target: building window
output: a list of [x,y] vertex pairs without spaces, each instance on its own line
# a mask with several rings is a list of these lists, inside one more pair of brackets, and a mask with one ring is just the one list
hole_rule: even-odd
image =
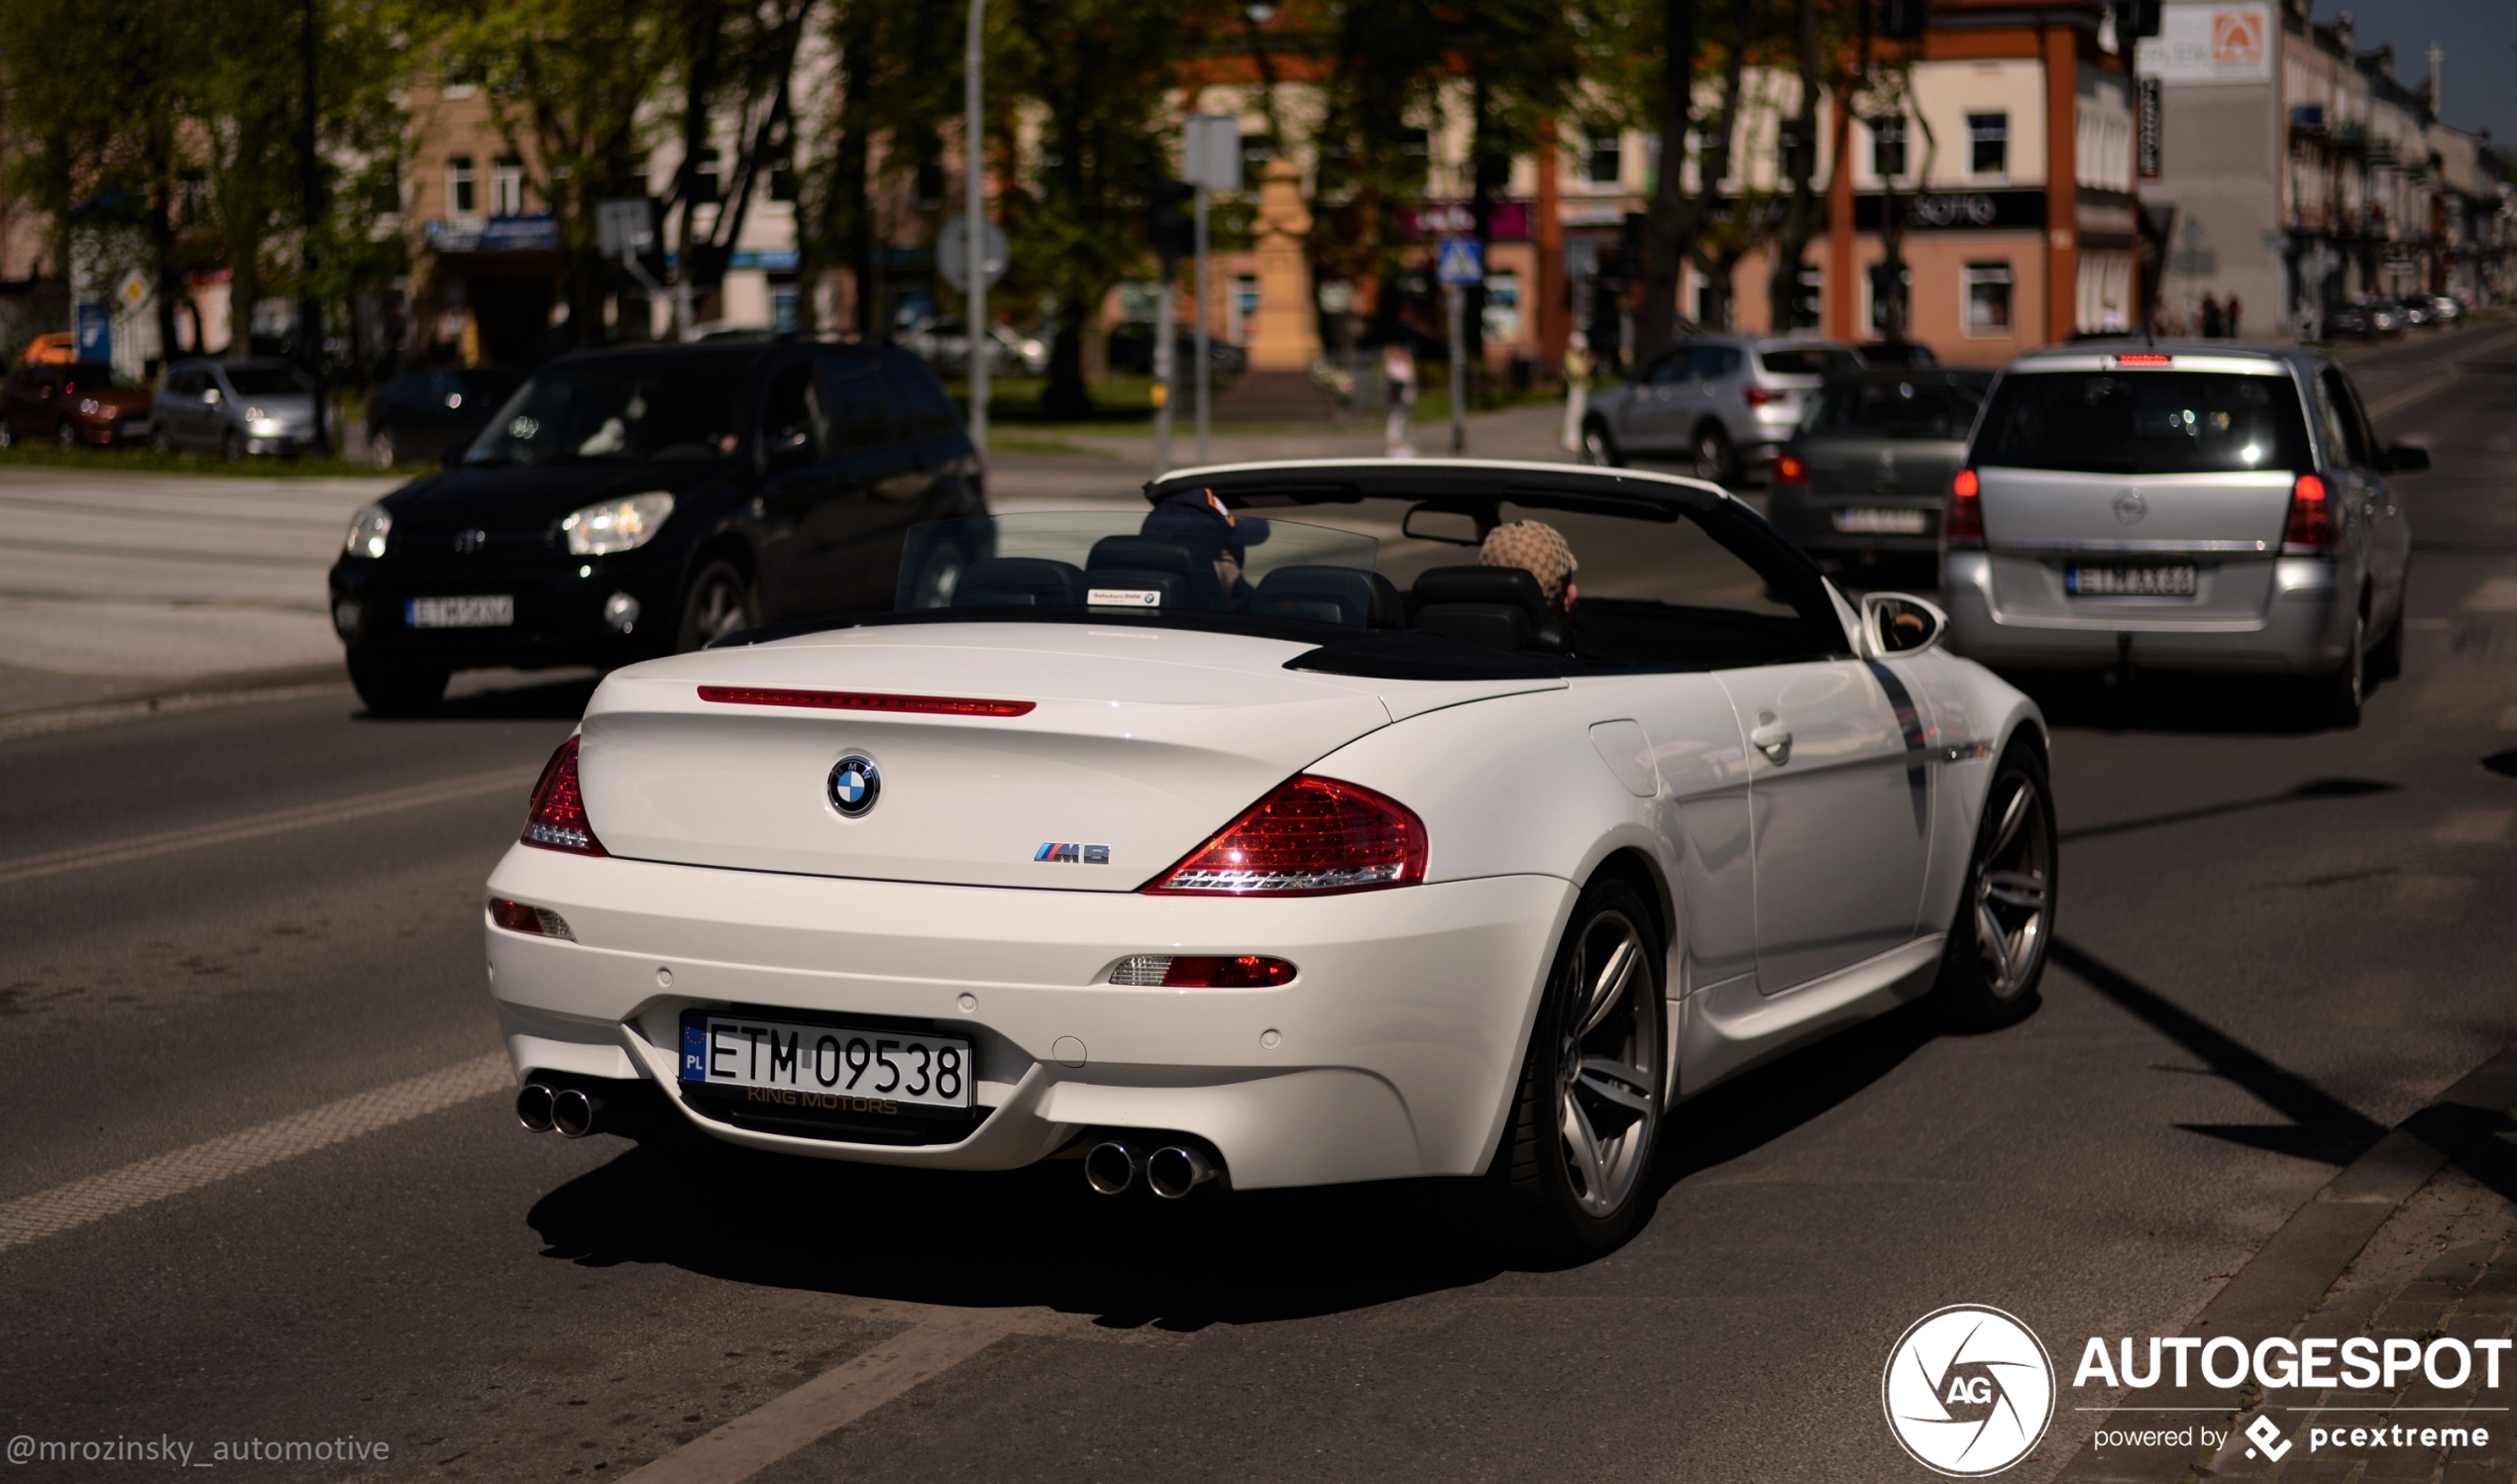
[[1869,122],[1872,141],[1872,172],[1883,181],[1901,178],[1907,173],[1908,123],[1903,115],[1877,117]]
[[492,215],[516,216],[524,212],[524,173],[520,159],[505,157],[494,160],[492,185]]
[[791,165],[782,164],[771,167],[768,182],[768,197],[771,202],[794,203],[798,198],[798,179],[796,169]]
[[448,159],[446,168],[447,209],[450,215],[458,217],[472,216],[477,213],[476,182],[473,157],[455,156]]
[[1967,124],[1969,140],[1969,170],[1975,176],[2004,176],[2008,174],[2009,117],[2008,112],[1968,113]]
[[1616,186],[1622,182],[1623,152],[1621,131],[1599,130],[1588,133],[1585,180],[1593,186]]
[[1969,335],[2007,337],[2012,333],[2014,273],[2007,262],[1968,264],[1964,269],[1965,330]]
[[1242,274],[1235,277],[1228,342],[1245,347],[1249,342],[1260,302],[1258,277],[1254,274]]
[[690,200],[697,203],[718,202],[722,199],[720,179],[721,171],[719,152],[712,148],[701,150],[691,161],[687,182]]

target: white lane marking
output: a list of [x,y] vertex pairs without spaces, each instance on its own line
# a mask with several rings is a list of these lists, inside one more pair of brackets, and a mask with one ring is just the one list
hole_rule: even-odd
[[2487,579],[2465,598],[2462,605],[2464,611],[2502,613],[2517,612],[2517,576],[2502,575]]
[[470,1060],[0,1205],[0,1251],[35,1241],[503,1090],[513,1084],[509,1059],[500,1051]]
[[973,1356],[1025,1325],[1021,1311],[939,1310],[868,1350],[626,1475],[621,1484],[737,1484]]
[[2517,818],[2517,811],[2505,808],[2472,808],[2453,810],[2432,832],[2431,840],[2438,843],[2478,844],[2497,844],[2507,839],[2513,818]]
[[523,790],[540,776],[537,766],[386,791],[136,838],[0,861],[0,886],[210,845],[225,844],[502,792]]

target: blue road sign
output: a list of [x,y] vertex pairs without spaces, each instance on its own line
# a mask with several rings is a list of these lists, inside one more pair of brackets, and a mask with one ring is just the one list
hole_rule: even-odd
[[81,361],[103,362],[111,360],[111,320],[108,308],[104,304],[81,302],[74,307],[74,337],[77,358]]
[[1479,245],[1474,238],[1444,239],[1440,245],[1437,264],[1437,278],[1442,285],[1452,287],[1465,286],[1480,283],[1484,275]]

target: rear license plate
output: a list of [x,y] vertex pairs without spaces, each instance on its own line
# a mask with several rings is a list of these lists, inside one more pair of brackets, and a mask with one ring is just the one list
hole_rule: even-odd
[[972,1108],[973,1067],[970,1041],[929,1034],[821,1024],[805,1024],[696,1010],[683,1014],[680,1081],[687,1085],[758,1091],[758,1101],[826,1112],[890,1112],[864,1107],[869,1101],[959,1112]]
[[467,628],[511,626],[514,621],[514,597],[510,594],[414,598],[406,603],[406,621],[410,628]]
[[1857,507],[1837,509],[1832,516],[1833,528],[1840,533],[1857,534],[1923,535],[1927,526],[1926,512],[1918,509]]
[[2173,596],[2188,597],[2197,593],[2197,568],[2190,564],[2137,566],[2070,566],[2065,568],[2065,590],[2072,595]]

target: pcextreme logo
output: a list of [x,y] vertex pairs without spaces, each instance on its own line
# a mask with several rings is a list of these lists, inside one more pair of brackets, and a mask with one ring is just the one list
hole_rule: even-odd
[[1928,1314],[1909,1328],[1892,1349],[1882,1381],[1883,1406],[1890,1429],[1904,1449],[1923,1466],[1948,1477],[1978,1477],[2002,1472],[2026,1456],[2043,1436],[2053,1417],[2056,1387],[2052,1363],[2040,1340],[2025,1325],[2004,1311],[1977,1305],[1953,1305]]

